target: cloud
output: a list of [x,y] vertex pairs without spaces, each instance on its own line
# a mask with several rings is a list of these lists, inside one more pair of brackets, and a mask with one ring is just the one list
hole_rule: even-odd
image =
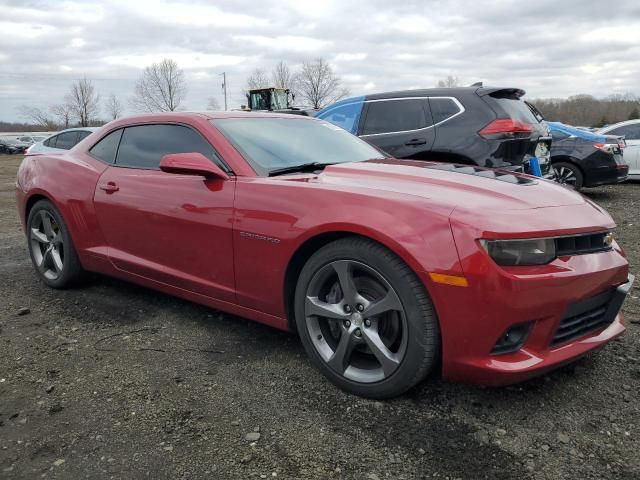
[[604,12],[601,2],[579,0],[523,2],[516,0],[490,0],[483,2],[456,0],[353,1],[269,0],[220,0],[213,2],[206,0],[68,0],[56,3],[44,0],[4,0],[0,28],[4,35],[0,47],[0,120],[18,120],[17,105],[27,103],[43,107],[61,101],[73,80],[86,75],[104,97],[114,92],[125,104],[132,94],[135,82],[145,66],[169,56],[185,69],[188,91],[186,106],[191,109],[205,109],[208,97],[215,96],[222,103],[221,73],[226,71],[230,105],[235,108],[244,101],[243,90],[248,74],[257,67],[268,71],[281,59],[297,69],[303,62],[322,56],[329,60],[353,95],[382,91],[435,86],[438,80],[452,74],[466,84],[480,82],[524,88],[530,97],[560,97],[581,93],[603,96],[612,93],[640,93],[640,41],[640,1],[620,0]]

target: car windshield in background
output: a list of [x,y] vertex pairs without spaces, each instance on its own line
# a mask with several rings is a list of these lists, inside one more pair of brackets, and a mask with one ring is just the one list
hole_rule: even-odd
[[295,118],[266,118],[236,118],[211,120],[212,122],[240,152],[259,174],[265,176],[275,170],[281,170],[306,165],[315,165],[319,167],[329,164],[364,161],[375,158],[384,158],[384,154],[370,145],[340,128],[325,121]]

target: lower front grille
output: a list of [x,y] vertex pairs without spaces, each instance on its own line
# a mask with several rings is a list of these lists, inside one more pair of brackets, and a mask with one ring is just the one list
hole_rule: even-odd
[[627,282],[617,287],[590,298],[570,305],[560,322],[550,343],[550,347],[557,347],[570,341],[604,329],[613,323],[634,280],[633,275],[629,275]]
[[598,330],[609,325],[615,317],[609,319],[606,315],[607,309],[607,305],[602,306],[575,316],[564,318],[561,322],[552,340],[551,345],[556,346],[567,342]]

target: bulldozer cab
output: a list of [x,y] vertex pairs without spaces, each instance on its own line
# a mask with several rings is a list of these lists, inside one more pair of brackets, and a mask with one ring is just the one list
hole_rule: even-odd
[[258,110],[271,111],[282,110],[290,108],[289,96],[291,92],[287,89],[279,88],[262,88],[260,89],[254,89],[250,90],[247,96],[248,98],[248,108],[252,110]]

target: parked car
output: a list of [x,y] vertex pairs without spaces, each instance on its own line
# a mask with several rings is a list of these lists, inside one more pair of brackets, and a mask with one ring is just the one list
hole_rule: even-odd
[[514,383],[563,365],[603,346],[626,330],[619,311],[633,281],[625,255],[611,234],[615,222],[604,210],[570,189],[528,176],[477,167],[390,158],[366,142],[326,122],[301,115],[210,111],[206,114],[170,113],[118,119],[62,155],[26,156],[17,174],[17,204],[35,271],[46,285],[61,289],[81,280],[82,271],[95,271],[140,284],[298,334],[311,360],[329,379],[349,392],[373,398],[394,397],[415,385],[438,366],[445,378],[487,384]]
[[552,167],[556,173],[556,181],[563,184],[568,184],[578,190],[584,187],[591,187],[622,182],[627,178],[629,167],[623,157],[623,148],[624,143],[620,137],[600,135],[584,130],[569,126],[559,122],[548,122],[552,134],[553,140],[551,151],[551,159]]
[[35,143],[43,141],[47,138],[47,135],[27,135],[18,137],[19,141],[27,144],[32,145]]
[[22,154],[26,151],[29,146],[29,144],[22,142],[16,138],[10,137],[0,137],[0,152],[10,154]]
[[624,152],[625,161],[629,164],[629,179],[640,179],[640,119],[635,119],[610,125],[598,130],[599,134],[622,136],[624,137],[626,145]]
[[70,149],[99,128],[93,127],[80,127],[78,128],[72,128],[64,130],[53,135],[40,142],[34,144],[27,150],[27,154],[60,153]]
[[317,118],[323,119],[343,128],[377,146],[396,158],[439,161],[529,172],[527,165],[531,156],[537,157],[544,175],[549,174],[549,154],[551,138],[545,123],[540,121],[522,99],[525,91],[514,88],[475,87],[441,88],[382,93],[345,99],[323,109],[316,114]]

